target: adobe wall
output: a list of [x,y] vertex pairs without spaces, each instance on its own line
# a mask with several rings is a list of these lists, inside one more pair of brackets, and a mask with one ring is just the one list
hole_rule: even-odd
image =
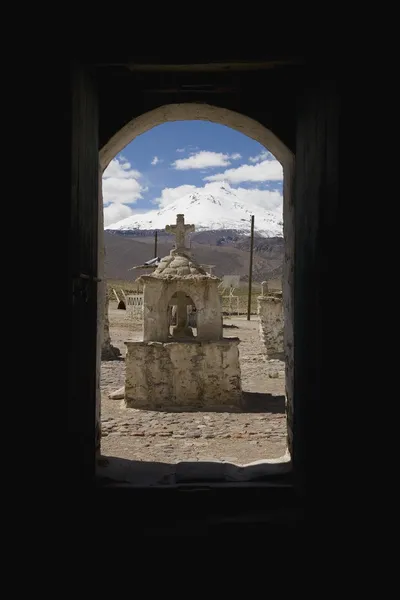
[[259,317],[259,330],[261,339],[265,347],[268,359],[283,357],[284,349],[284,326],[283,303],[281,294],[274,295],[260,296],[257,299],[257,310]]
[[219,408],[240,408],[242,398],[240,365],[239,360],[238,338],[226,338],[218,341],[158,342],[125,342],[127,348],[126,361],[125,402],[128,407],[152,410],[185,410],[189,409],[206,410],[215,410]]

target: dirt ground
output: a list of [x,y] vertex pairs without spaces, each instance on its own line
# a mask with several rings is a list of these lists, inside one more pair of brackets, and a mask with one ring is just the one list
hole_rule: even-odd
[[[284,363],[277,360],[267,361],[258,330],[258,318],[252,314],[250,322],[244,317],[224,318],[224,337],[239,337],[241,341],[239,345],[243,395],[247,408],[241,412],[191,412],[177,413],[148,411],[126,408],[121,400],[110,400],[108,395],[124,385],[125,371],[125,360],[102,362],[101,377],[102,405],[102,436],[101,449],[102,455],[140,461],[175,463],[182,461],[201,461],[218,460],[241,465],[260,460],[282,456],[286,449],[285,391]],[[115,302],[110,302],[109,317],[112,344],[119,347],[124,357],[126,348],[123,341],[142,339],[142,323],[133,318],[129,310],[118,310]]]

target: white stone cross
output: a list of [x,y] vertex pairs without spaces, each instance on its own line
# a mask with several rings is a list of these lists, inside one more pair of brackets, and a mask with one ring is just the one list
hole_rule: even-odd
[[176,237],[176,249],[186,249],[185,242],[186,233],[193,232],[195,231],[195,226],[192,224],[184,224],[184,214],[178,214],[176,218],[176,225],[167,225],[164,231],[174,234]]

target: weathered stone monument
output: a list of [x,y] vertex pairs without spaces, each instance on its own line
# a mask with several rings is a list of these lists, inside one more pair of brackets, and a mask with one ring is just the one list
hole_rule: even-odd
[[262,284],[262,294],[257,299],[257,310],[260,321],[259,329],[261,339],[266,349],[267,357],[271,359],[276,358],[283,359],[284,347],[284,330],[283,307],[282,291],[268,289],[268,282],[263,281]]
[[[168,256],[162,258],[156,270],[150,275],[143,275],[137,280],[143,284],[143,342],[127,341],[125,395],[125,402],[130,408],[184,410],[190,409],[240,407],[242,394],[238,344],[240,338],[223,338],[221,302],[218,292],[219,278],[209,274],[195,262],[185,244],[185,233],[195,230],[193,225],[184,225],[184,215],[179,214],[175,225],[168,225],[165,231],[175,233],[177,243]],[[190,327],[187,305],[196,307],[196,327]],[[176,306],[176,325],[170,326],[171,306]]]
[[109,306],[109,300],[107,292],[107,289],[105,289],[104,303],[105,303],[104,315],[104,319],[103,323],[104,331],[102,342],[101,355],[101,361],[109,361],[116,360],[120,358],[121,354],[120,350],[112,345],[109,330],[109,318],[108,314]]

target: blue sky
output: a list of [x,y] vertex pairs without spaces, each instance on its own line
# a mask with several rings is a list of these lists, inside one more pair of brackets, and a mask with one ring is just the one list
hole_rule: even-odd
[[103,174],[103,194],[105,227],[136,213],[141,213],[159,209],[197,188],[205,188],[215,192],[223,180],[225,186],[230,186],[244,202],[251,202],[269,209],[282,209],[282,169],[271,153],[258,143],[244,135],[225,126],[203,121],[177,121],[160,125],[137,137],[112,161]]

